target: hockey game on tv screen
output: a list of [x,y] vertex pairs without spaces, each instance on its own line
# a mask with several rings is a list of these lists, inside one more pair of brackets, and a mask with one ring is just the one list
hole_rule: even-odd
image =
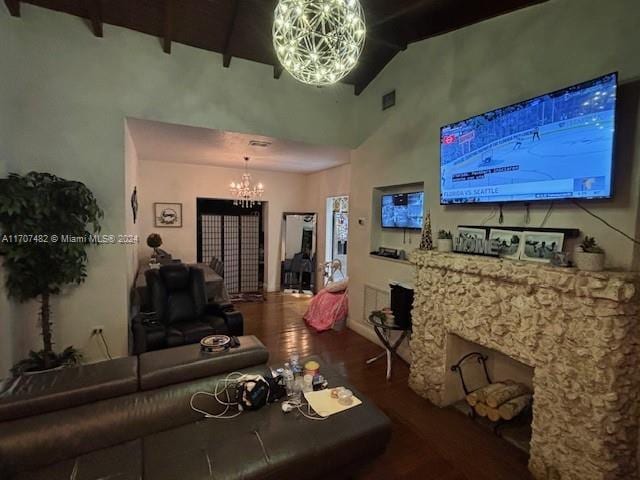
[[384,195],[381,202],[381,223],[383,228],[421,229],[423,223],[424,197],[424,192],[414,192],[412,193],[407,193]]
[[609,198],[611,194],[617,75],[611,74],[603,77],[443,127],[441,131],[441,204],[468,203],[598,198]]

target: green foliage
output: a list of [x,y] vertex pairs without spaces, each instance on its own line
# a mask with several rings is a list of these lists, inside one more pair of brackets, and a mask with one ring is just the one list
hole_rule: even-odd
[[86,278],[87,247],[91,242],[90,235],[99,233],[103,213],[91,191],[83,183],[63,179],[47,173],[30,172],[26,175],[10,174],[6,179],[0,179],[0,253],[4,258],[3,264],[7,273],[6,284],[8,296],[22,302],[41,297],[40,322],[44,349],[38,352],[31,351],[29,357],[16,364],[12,369],[14,376],[29,371],[41,370],[79,363],[80,355],[73,347],[69,347],[59,354],[53,352],[50,313],[50,295],[59,293],[62,287],[69,284],[81,284]]
[[586,236],[580,245],[580,247],[584,253],[604,253],[603,249],[597,245],[596,239],[593,237]]
[[439,230],[438,235],[438,239],[452,239],[452,235],[450,231],[443,230]]
[[154,249],[159,248],[162,244],[162,240],[160,235],[156,233],[151,233],[147,238],[146,242],[149,247]]
[[[81,182],[65,180],[49,173],[31,172],[25,175],[9,174],[8,178],[0,179],[0,226],[3,240],[0,244],[0,255],[4,255],[4,266],[7,272],[6,286],[9,296],[19,301],[26,301],[47,293],[57,294],[64,285],[82,283],[86,278],[87,243],[62,241],[64,235],[87,239],[100,231],[100,219],[104,216],[92,192]],[[34,238],[14,241],[14,235],[42,235],[39,242]],[[51,241],[53,234],[58,236],[58,242]]]
[[81,362],[82,356],[77,350],[72,347],[68,347],[63,352],[59,354],[42,350],[38,352],[30,351],[27,358],[19,362],[12,367],[11,372],[14,377],[19,376],[27,372],[41,371],[46,369],[77,365]]

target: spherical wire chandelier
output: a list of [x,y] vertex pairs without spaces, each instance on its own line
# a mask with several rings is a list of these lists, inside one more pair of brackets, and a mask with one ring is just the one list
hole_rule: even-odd
[[318,86],[334,84],[343,78],[354,68],[363,49],[366,33],[364,14],[359,0],[279,0],[275,10],[273,30],[273,41],[277,56],[284,68],[295,78],[304,83]]

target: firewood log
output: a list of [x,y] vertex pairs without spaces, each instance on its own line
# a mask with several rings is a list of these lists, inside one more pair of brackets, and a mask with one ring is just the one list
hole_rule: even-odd
[[516,383],[515,384],[507,385],[500,389],[494,390],[486,395],[485,403],[490,407],[495,409],[504,403],[519,396],[529,393],[528,388],[524,384]]
[[487,417],[490,421],[495,422],[499,421],[501,417],[498,409],[487,406],[486,409],[487,413]]
[[468,404],[472,407],[474,407],[478,402],[478,393],[479,393],[476,389],[476,391],[470,393],[466,396],[466,400]]
[[525,394],[512,399],[501,405],[498,409],[501,418],[508,420],[512,419],[528,406],[532,398],[532,394]]
[[467,395],[466,400],[470,406],[474,406],[479,402],[486,403],[485,400],[488,394],[495,390],[506,386],[504,383],[501,382],[497,383],[492,383],[476,390]]
[[487,410],[488,406],[484,403],[480,402],[473,407],[478,415],[482,417],[486,417],[488,413]]

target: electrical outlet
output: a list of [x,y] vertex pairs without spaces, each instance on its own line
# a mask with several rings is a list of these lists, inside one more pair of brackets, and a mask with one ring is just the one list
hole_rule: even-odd
[[102,326],[94,326],[92,330],[92,336],[102,334],[104,330],[104,327]]

